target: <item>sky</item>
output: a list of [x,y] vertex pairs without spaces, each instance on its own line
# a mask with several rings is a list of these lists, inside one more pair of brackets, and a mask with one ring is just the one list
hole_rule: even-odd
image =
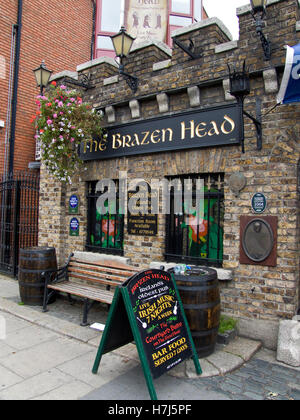
[[238,7],[250,4],[250,0],[203,0],[203,4],[206,11],[209,17],[218,17],[222,21],[232,34],[234,40],[237,40],[239,38],[238,19],[236,15],[236,10]]

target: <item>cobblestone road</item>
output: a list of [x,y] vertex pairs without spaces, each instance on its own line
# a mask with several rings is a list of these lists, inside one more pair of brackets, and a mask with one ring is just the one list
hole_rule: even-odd
[[219,376],[208,378],[203,378],[195,380],[191,380],[194,385],[203,391],[204,387],[208,392],[213,391],[223,394],[225,399],[229,398],[232,400],[247,400],[251,399],[256,400],[300,400],[300,372],[296,370],[257,358],[255,358],[236,371],[223,377]]

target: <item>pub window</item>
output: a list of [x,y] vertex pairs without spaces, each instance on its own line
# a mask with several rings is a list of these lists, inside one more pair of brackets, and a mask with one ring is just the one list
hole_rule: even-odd
[[192,192],[192,199],[193,207],[196,208],[196,180],[202,178],[204,204],[203,209],[202,219],[196,221],[196,211],[186,211],[183,196],[183,188],[180,193],[182,196],[182,209],[178,213],[178,205],[175,209],[174,200],[176,192],[176,188],[172,187],[170,193],[170,212],[166,216],[166,250],[165,257],[167,262],[182,262],[190,264],[203,265],[219,267],[222,265],[223,255],[223,237],[224,215],[224,174],[208,174],[210,175],[192,176],[182,176],[178,179],[184,184],[184,180],[188,179],[191,184]]
[[119,255],[123,255],[124,220],[124,215],[120,208],[119,198],[118,183],[113,183],[116,187],[115,200],[103,200],[103,205],[106,211],[100,210],[98,198],[99,200],[103,194],[107,193],[109,187],[106,187],[103,191],[99,191],[97,181],[88,182],[88,192],[87,199],[88,203],[87,210],[87,219],[88,223],[87,228],[87,234],[86,249],[90,251],[97,252]]

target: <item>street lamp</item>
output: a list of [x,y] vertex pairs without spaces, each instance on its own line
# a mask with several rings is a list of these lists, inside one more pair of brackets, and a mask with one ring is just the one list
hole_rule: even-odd
[[138,86],[138,78],[129,74],[124,71],[123,59],[128,55],[130,51],[135,38],[126,33],[126,30],[124,26],[122,26],[119,33],[115,35],[111,36],[111,39],[115,50],[116,56],[120,58],[119,70],[120,74],[124,76],[129,86],[135,94],[137,90]]
[[52,71],[48,70],[45,65],[45,63],[46,62],[42,61],[41,65],[37,68],[33,70],[36,80],[38,88],[39,86],[40,88],[40,92],[41,96],[43,94],[43,90],[48,84]]
[[262,46],[264,53],[264,57],[267,62],[271,59],[271,46],[269,41],[268,41],[263,33],[263,29],[265,25],[265,24],[262,19],[266,16],[266,6],[267,0],[250,0],[252,12],[251,13],[255,21],[256,25],[256,31],[259,36],[261,40]]

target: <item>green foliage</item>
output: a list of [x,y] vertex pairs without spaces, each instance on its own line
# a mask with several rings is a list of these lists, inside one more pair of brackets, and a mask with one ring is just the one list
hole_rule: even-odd
[[71,178],[74,173],[83,166],[83,162],[79,156],[78,152],[80,145],[83,141],[89,141],[95,136],[101,136],[102,132],[101,125],[101,116],[96,113],[89,104],[84,103],[76,90],[68,90],[66,86],[62,85],[57,87],[55,82],[51,82],[49,91],[44,96],[38,95],[36,103],[38,107],[36,116],[32,117],[36,130],[36,139],[41,142],[41,149],[42,159],[51,174],[62,182],[67,182],[71,183]]
[[237,322],[238,321],[231,318],[222,315],[220,319],[219,333],[223,334],[224,333],[227,331],[235,329]]

